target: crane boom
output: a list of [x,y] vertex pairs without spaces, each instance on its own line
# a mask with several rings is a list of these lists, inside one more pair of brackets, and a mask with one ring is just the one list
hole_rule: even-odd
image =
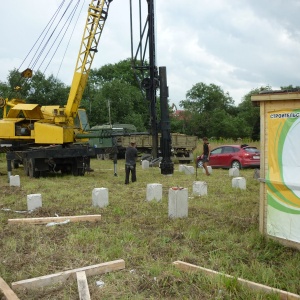
[[110,4],[113,0],[92,0],[89,6],[86,22],[85,28],[82,39],[79,53],[76,65],[68,100],[66,105],[65,114],[71,124],[72,123],[77,113],[87,81],[90,70],[97,48],[105,23],[107,16]]

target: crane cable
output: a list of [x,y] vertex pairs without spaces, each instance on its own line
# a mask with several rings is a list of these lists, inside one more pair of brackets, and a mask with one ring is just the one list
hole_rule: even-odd
[[85,1],[83,1],[80,11],[80,13],[79,13],[76,21],[72,31],[68,42],[64,53],[56,75],[56,79],[57,78],[61,68],[63,62],[68,48],[72,37],[74,32],[80,16],[81,11],[83,10],[84,2]]
[[[53,52],[42,74],[44,75],[47,69],[52,61],[68,30],[75,15],[79,5],[80,0],[71,0],[65,9],[62,11],[65,1],[63,0],[59,6],[32,47],[19,67],[16,71],[19,71],[35,48],[37,48],[25,71],[21,73],[22,75],[19,80],[18,85],[24,76],[25,78],[25,84],[31,77],[32,70],[36,65],[40,61],[39,67],[36,71],[40,69],[45,62],[51,51]],[[67,48],[69,47],[70,41],[77,25],[79,17],[84,5],[84,0],[79,12],[70,37],[68,42],[60,64],[59,71],[62,64],[66,54]],[[70,9],[72,2],[75,4],[64,23],[59,30],[59,26],[62,22],[64,16],[65,17],[67,13]],[[52,44],[50,44],[50,40],[53,40]],[[53,50],[55,46],[56,46],[55,50]],[[26,74],[30,74],[27,77]],[[41,42],[38,44],[39,40]],[[58,40],[60,36],[60,40]]]
[[[70,15],[66,21],[63,26],[64,27],[66,26],[65,30],[59,42],[48,63],[43,72],[44,75],[46,71],[53,59],[67,32],[70,25],[71,25],[71,21],[72,21],[79,4],[79,0],[78,0]],[[70,42],[70,40],[74,31],[75,27],[74,27],[68,43],[64,54],[63,57],[64,58],[68,47]],[[57,36],[52,45],[54,46],[54,44],[58,38],[60,36]],[[52,47],[48,50],[47,54],[47,56],[52,48]],[[40,68],[42,64],[44,61],[40,64]],[[61,31],[60,30],[59,35],[62,31],[62,28]],[[76,24],[78,20],[79,19],[77,19]],[[66,22],[69,21],[68,23]],[[79,18],[79,15],[78,16]]]
[[[62,7],[65,0],[62,1],[62,2],[50,20],[46,26],[43,30],[38,38],[31,48],[26,56],[17,70],[19,71],[22,66],[25,62],[26,60],[32,52],[35,47],[40,39],[43,35],[47,28],[49,27],[49,29],[46,31],[48,32],[50,28],[50,25],[52,22],[53,24],[53,19],[55,19],[61,8]],[[44,40],[43,38],[42,42]],[[38,48],[39,50],[39,47]],[[36,51],[37,53],[37,50]],[[32,63],[32,60],[31,61]],[[29,65],[30,67],[30,64]]]
[[[43,53],[46,49],[55,32],[58,28],[58,26],[66,13],[70,6],[71,2],[69,4],[63,13],[58,22],[51,33],[46,42],[44,45],[40,44],[43,46],[41,50],[38,54],[33,64],[33,68],[35,67],[41,57]],[[63,28],[66,25],[64,24],[62,28],[58,33],[56,37],[54,37],[54,40],[50,46],[50,47],[47,53],[46,53],[39,66],[38,69],[39,70],[47,57],[47,56],[54,46],[54,45],[58,38],[60,33],[61,33]]]

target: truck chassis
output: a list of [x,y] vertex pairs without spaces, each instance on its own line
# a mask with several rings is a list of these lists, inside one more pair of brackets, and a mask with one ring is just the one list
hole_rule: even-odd
[[39,178],[40,176],[44,176],[48,173],[56,173],[60,172],[63,174],[71,174],[75,176],[82,176],[91,170],[90,165],[90,158],[100,154],[104,153],[104,149],[93,148],[86,144],[72,144],[68,145],[58,145],[39,147],[33,147],[26,150],[18,151],[8,151],[6,154],[8,175],[12,170],[12,163],[14,167],[18,167],[19,163],[23,165],[25,175],[34,178]]

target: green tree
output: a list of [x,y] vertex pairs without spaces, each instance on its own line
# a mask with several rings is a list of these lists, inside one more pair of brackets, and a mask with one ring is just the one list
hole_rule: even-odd
[[233,110],[234,102],[228,93],[226,93],[218,86],[214,84],[197,83],[187,92],[186,97],[188,99],[180,101],[180,106],[184,108],[188,112],[185,129],[187,134],[193,134],[200,137],[207,136],[209,137],[214,136],[225,136],[225,129],[220,129],[213,125],[218,124],[225,118],[230,117],[229,112]]
[[212,84],[207,85],[204,83],[196,83],[186,94],[186,100],[182,100],[179,105],[186,110],[193,112],[201,113],[206,112],[211,112],[217,108],[227,111],[234,105],[234,101],[229,95],[229,93],[225,93],[218,85]]
[[35,103],[39,104],[43,106],[50,105],[62,105],[60,106],[66,105],[70,88],[63,83],[59,80],[57,80],[52,74],[47,78],[39,71],[34,75],[33,75],[27,97],[28,103]]
[[11,89],[7,83],[3,82],[0,81],[0,97],[5,98],[9,98],[11,91]]
[[179,116],[173,116],[171,113],[170,115],[170,124],[172,132],[185,133],[186,129],[185,128],[185,124],[184,120],[178,117]]
[[6,83],[0,83],[0,90],[2,97],[10,99],[15,98],[25,99],[27,103],[34,103],[42,105],[64,105],[66,104],[69,91],[69,87],[66,86],[52,75],[47,78],[39,71],[33,74],[32,78],[23,78],[20,73],[16,70],[9,71],[8,82]]
[[[131,67],[131,63],[129,59],[113,64],[109,64],[97,69],[93,69],[90,74],[86,96],[86,98],[83,102],[85,107],[89,103],[89,119],[92,126],[110,122],[114,123],[129,123],[135,125],[138,131],[145,131],[149,123],[149,103],[145,100]],[[108,103],[110,103],[110,114],[111,120],[109,120]]]
[[298,91],[300,90],[300,86],[296,86],[294,87],[293,85],[289,85],[287,86],[281,86],[280,88],[281,90],[292,91],[296,91],[294,90]]
[[131,59],[128,58],[117,63],[113,64],[107,64],[97,69],[93,69],[90,71],[89,80],[90,84],[97,88],[101,88],[104,83],[109,82],[116,80],[127,83],[138,88],[140,87],[137,78],[138,74],[136,75],[133,70],[131,64]]
[[145,131],[147,127],[147,123],[149,118],[148,115],[147,103],[143,98],[139,89],[125,82],[116,79],[114,80],[103,83],[102,87],[98,89],[93,89],[87,97],[82,102],[83,106],[87,109],[91,126],[108,123],[108,122],[115,123],[127,123],[135,125],[138,131]]
[[[263,91],[270,91],[272,87],[268,86],[263,86],[259,88],[257,88],[252,90],[243,97],[243,101],[238,105],[238,117],[244,125],[243,126],[246,130],[247,133],[248,131],[248,135],[243,135],[241,132],[240,137],[248,137],[253,139],[254,140],[259,140],[260,138],[260,111],[259,106],[255,106],[255,105],[251,100],[251,96],[259,93]],[[245,131],[244,134],[246,134]]]
[[15,69],[10,71],[9,70],[9,74],[7,78],[7,83],[5,83],[5,90],[0,92],[3,92],[5,98],[11,99],[13,98],[26,99],[28,95],[28,93],[30,89],[30,83],[29,79],[22,77],[20,72]]

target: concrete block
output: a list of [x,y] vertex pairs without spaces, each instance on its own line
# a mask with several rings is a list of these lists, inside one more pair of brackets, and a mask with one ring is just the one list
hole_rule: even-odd
[[13,175],[11,176],[10,177],[10,186],[13,186],[20,187],[20,176],[18,175]]
[[229,176],[232,177],[238,177],[239,175],[239,169],[237,168],[230,168],[229,171]]
[[187,217],[188,215],[188,189],[186,188],[171,188],[169,189],[168,202],[168,216],[171,218],[180,218]]
[[101,208],[106,207],[109,203],[109,199],[108,190],[109,189],[101,187],[103,188],[94,188],[92,192],[92,202],[93,206],[99,207]]
[[183,170],[186,175],[192,175],[195,173],[195,169],[194,166],[190,166],[184,165],[184,166]]
[[181,172],[185,171],[184,170],[185,165],[181,164],[180,163],[178,171]]
[[150,162],[147,160],[143,160],[142,163],[142,169],[149,169]]
[[27,208],[29,211],[32,210],[42,207],[42,195],[40,194],[31,194],[27,195]]
[[207,183],[204,181],[194,181],[193,186],[193,195],[201,196],[206,195],[207,195]]
[[147,191],[146,200],[149,201],[153,200],[160,201],[162,200],[162,184],[157,183],[153,183],[151,184],[147,184]]
[[245,190],[246,188],[246,179],[243,177],[236,177],[232,179],[232,186],[233,188],[237,188]]

